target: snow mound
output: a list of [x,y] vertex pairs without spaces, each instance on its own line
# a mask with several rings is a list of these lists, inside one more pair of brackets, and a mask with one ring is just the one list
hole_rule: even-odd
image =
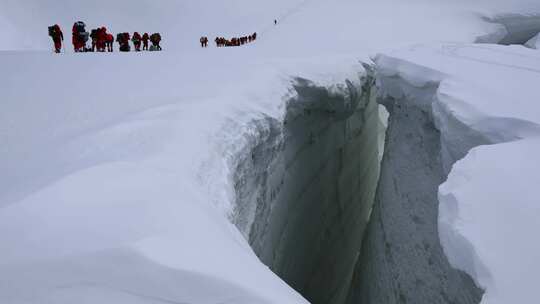
[[441,239],[450,260],[456,266],[472,275],[485,292],[482,303],[487,304],[520,303],[529,303],[537,297],[537,279],[540,268],[540,245],[537,241],[538,219],[540,208],[537,198],[537,182],[540,177],[540,164],[537,160],[540,152],[540,140],[535,138],[508,143],[474,148],[465,158],[454,165],[447,182],[440,187],[440,219]]

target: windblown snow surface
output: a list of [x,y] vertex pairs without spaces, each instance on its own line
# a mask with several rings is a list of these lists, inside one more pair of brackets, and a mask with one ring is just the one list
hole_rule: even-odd
[[[540,207],[535,189],[540,169],[539,112],[540,52],[522,47],[473,43],[524,43],[540,31],[540,8],[535,1],[355,1],[351,0],[235,1],[136,1],[0,0],[0,67],[0,303],[308,303],[363,303],[386,291],[390,294],[387,303],[415,303],[408,292],[431,287],[414,278],[421,265],[396,266],[395,271],[412,269],[411,278],[391,277],[367,285],[362,275],[365,259],[374,248],[361,235],[375,233],[368,213],[372,206],[385,225],[396,219],[385,217],[375,189],[384,179],[390,151],[383,151],[385,112],[370,101],[384,98],[414,105],[419,99],[438,136],[440,149],[434,152],[447,179],[438,190],[438,225],[416,233],[434,232],[452,266],[467,273],[483,291],[482,303],[534,303],[540,254],[536,234]],[[320,157],[335,153],[326,143],[308,148],[320,138],[335,139],[341,159],[329,161],[341,175],[336,189],[342,189],[351,173],[343,159],[353,159],[356,151],[370,160],[369,185],[358,195],[367,203],[360,208],[340,203],[340,212],[315,218],[330,209],[313,208],[313,218],[304,218],[291,207],[246,212],[239,218],[238,165],[268,154],[270,176],[305,178],[316,185],[316,174],[327,172],[323,166],[305,177],[295,161],[274,169],[272,160],[291,159],[286,145],[297,130],[307,139],[293,147]],[[71,24],[81,18],[91,27],[106,25],[112,31],[162,32],[164,52],[156,53],[72,54],[69,45]],[[198,49],[198,38],[247,34],[258,31],[259,41],[242,48]],[[52,54],[46,27],[55,23],[61,24],[66,38],[65,54]],[[289,249],[296,241],[301,249],[335,254],[342,260],[324,259],[314,255],[300,264],[303,252]],[[316,135],[290,124],[291,116],[320,129]],[[403,243],[416,231],[407,219],[397,218],[405,226]],[[361,150],[356,140],[371,139],[372,151]],[[299,236],[306,231],[317,244],[310,248]],[[346,218],[336,231],[331,228],[334,218]],[[290,234],[273,235],[278,223]],[[372,64],[373,74],[368,73],[360,61]],[[382,254],[384,265],[395,257]],[[366,178],[355,176],[354,182],[362,183]],[[357,234],[347,237],[349,226]]]

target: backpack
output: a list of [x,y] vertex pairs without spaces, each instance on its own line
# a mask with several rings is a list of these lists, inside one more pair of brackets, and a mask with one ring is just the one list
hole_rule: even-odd
[[55,26],[49,26],[48,28],[48,32],[49,36],[54,37],[56,35],[56,31]]
[[89,39],[89,33],[87,32],[79,32],[79,36],[82,42],[83,40],[86,43]]
[[130,52],[130,50],[131,48],[129,44],[122,44],[119,49],[122,52]]
[[85,23],[81,21],[79,21],[75,23],[75,27],[76,31],[80,33],[85,32]]
[[159,43],[161,41],[161,37],[159,33],[155,33],[150,36],[150,40],[154,43]]
[[97,29],[92,29],[91,32],[90,37],[93,39],[97,39],[98,36]]

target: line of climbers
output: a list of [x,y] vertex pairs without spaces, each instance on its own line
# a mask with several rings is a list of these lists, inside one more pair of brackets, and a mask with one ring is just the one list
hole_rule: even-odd
[[[105,27],[94,29],[89,33],[85,30],[86,26],[82,20],[74,23],[72,31],[72,41],[75,52],[113,52],[114,35],[108,33]],[[160,45],[161,40],[161,36],[158,32],[151,35],[145,32],[142,36],[136,31],[131,38],[127,32],[117,34],[116,40],[119,44],[119,50],[123,52],[127,52],[131,51],[130,41],[132,42],[136,51],[141,51],[141,45],[143,46],[142,50],[157,51],[161,51],[162,49]],[[60,54],[62,47],[62,42],[64,39],[62,31],[59,25],[56,24],[48,28],[49,32],[54,44],[55,52]],[[91,47],[87,47],[86,44],[88,41],[91,37]],[[148,47],[149,40],[152,44],[152,46]]]
[[[215,41],[217,47],[223,47],[240,46],[249,43],[254,42],[257,38],[257,33],[253,33],[252,35],[240,37],[235,37],[230,39],[226,39],[222,37],[216,37],[214,41]],[[201,47],[204,47],[202,48],[208,47],[208,38],[204,36],[200,38]]]

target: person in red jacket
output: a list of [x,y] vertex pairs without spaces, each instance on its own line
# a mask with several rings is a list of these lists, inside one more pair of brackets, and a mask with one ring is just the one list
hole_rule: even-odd
[[72,43],[74,47],[74,51],[77,52],[84,52],[85,44],[84,40],[83,40],[81,35],[84,31],[81,24],[85,24],[81,22],[77,22],[73,25],[72,32]]
[[132,41],[136,52],[140,51],[142,37],[141,36],[138,32],[134,32],[133,36],[132,37]]
[[108,33],[106,35],[106,43],[107,51],[109,52],[113,52],[114,36],[112,34]]
[[107,35],[105,26],[98,29],[97,36],[96,46],[98,52],[105,52],[106,46]]
[[49,27],[49,34],[51,37],[53,41],[56,54],[61,52],[62,45],[62,41],[64,40],[62,31],[58,24],[52,25],[54,26]]
[[143,50],[149,51],[148,50],[148,43],[150,38],[149,37],[148,33],[144,33],[142,37],[143,46]]

